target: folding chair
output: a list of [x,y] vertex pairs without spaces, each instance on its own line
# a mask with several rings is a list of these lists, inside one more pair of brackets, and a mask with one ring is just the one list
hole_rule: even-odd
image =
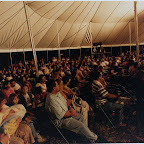
[[[55,127],[59,134],[60,134],[67,144],[71,143],[67,140],[66,136],[64,136],[64,134],[65,132],[65,135],[68,134],[71,136],[76,137],[76,134],[68,130],[63,130],[65,129],[61,130],[54,124],[54,123],[51,119],[48,113],[48,117],[52,125]],[[74,138],[72,143],[77,143],[75,139]]]

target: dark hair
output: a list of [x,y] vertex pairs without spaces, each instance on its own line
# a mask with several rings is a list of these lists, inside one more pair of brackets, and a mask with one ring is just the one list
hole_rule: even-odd
[[13,79],[11,79],[10,82],[14,82],[12,81],[17,82]]
[[6,99],[4,94],[1,92],[0,93],[0,105],[1,103],[4,99]]
[[63,84],[66,84],[68,82],[70,78],[67,76],[66,76],[62,78]]
[[42,91],[40,85],[39,87],[35,87],[35,89],[34,87],[35,93],[40,94]]
[[26,87],[25,86],[29,88],[27,84],[23,84],[21,88],[22,89],[24,88],[22,87]]
[[48,81],[47,84],[47,91],[51,93],[53,89],[56,85],[56,80],[52,79]]
[[39,75],[38,80],[39,83],[41,80],[44,76],[43,73],[42,75]]
[[13,93],[11,94],[10,95],[8,101],[8,105],[10,106],[14,105],[13,102],[14,98],[17,96],[18,98],[17,94]]
[[9,81],[7,80],[6,79],[3,83],[3,84],[2,88],[5,89],[6,87],[7,84],[8,86]]
[[97,72],[94,72],[93,79],[96,80],[100,77],[101,73],[99,71],[95,71]]

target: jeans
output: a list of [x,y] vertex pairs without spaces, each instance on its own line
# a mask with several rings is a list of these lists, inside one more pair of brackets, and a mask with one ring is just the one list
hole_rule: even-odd
[[86,137],[90,142],[95,142],[98,138],[98,136],[92,132],[90,130],[87,126],[85,120],[84,120],[82,115],[81,114],[77,114],[77,117],[72,117],[65,119],[62,120],[62,123],[61,128],[63,128],[71,131]]
[[37,138],[36,131],[36,130],[32,122],[31,121],[28,125],[31,129],[33,137],[35,138],[33,139]]
[[122,123],[122,121],[124,117],[123,113],[123,109],[124,105],[116,103],[108,102],[105,103],[105,104],[101,106],[104,110],[105,111],[107,112],[112,111],[119,111],[119,123]]

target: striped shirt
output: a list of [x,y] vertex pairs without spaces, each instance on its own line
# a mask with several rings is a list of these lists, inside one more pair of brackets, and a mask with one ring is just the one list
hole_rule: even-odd
[[95,80],[93,80],[92,87],[92,93],[95,98],[96,106],[102,105],[106,102],[107,102],[106,96],[107,98],[108,93],[101,83],[99,81]]

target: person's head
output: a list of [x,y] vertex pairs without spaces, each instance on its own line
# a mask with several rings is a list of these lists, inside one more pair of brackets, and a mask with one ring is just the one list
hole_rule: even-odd
[[39,87],[35,87],[34,90],[35,90],[35,94],[36,94],[40,95],[42,92],[40,85]]
[[60,66],[59,70],[60,68],[60,71],[63,71],[63,66]]
[[25,76],[23,76],[22,79],[23,82],[26,82],[27,80]]
[[57,82],[59,86],[60,90],[63,90],[63,81],[59,78],[57,81]]
[[4,94],[0,92],[0,108],[4,106],[3,105],[7,103],[7,101]]
[[69,85],[71,80],[68,76],[66,76],[62,78],[64,86],[65,85]]
[[14,87],[16,84],[15,80],[13,79],[9,82],[11,83],[11,87]]
[[94,74],[94,78],[93,76],[94,80],[99,80],[99,82],[102,78],[102,76],[100,72],[98,71]]
[[41,83],[45,83],[46,81],[46,77],[44,75],[40,75],[38,79],[39,82]]
[[80,89],[82,87],[82,83],[78,81],[77,82],[77,87]]
[[25,94],[28,92],[28,86],[27,85],[23,85],[21,91],[24,95]]
[[50,82],[47,83],[47,88],[48,92],[52,93],[52,92],[56,93],[59,92],[60,89],[58,84],[56,80],[52,79],[48,81]]
[[11,87],[10,82],[6,80],[7,81],[4,81],[3,85],[3,89],[7,89]]
[[135,62],[134,65],[135,68],[138,68],[139,67],[139,63],[137,62]]
[[13,93],[9,96],[8,105],[10,106],[18,104],[19,100],[18,96],[16,95],[18,94]]
[[42,72],[43,68],[42,66],[41,66],[39,66],[39,70],[41,70]]

